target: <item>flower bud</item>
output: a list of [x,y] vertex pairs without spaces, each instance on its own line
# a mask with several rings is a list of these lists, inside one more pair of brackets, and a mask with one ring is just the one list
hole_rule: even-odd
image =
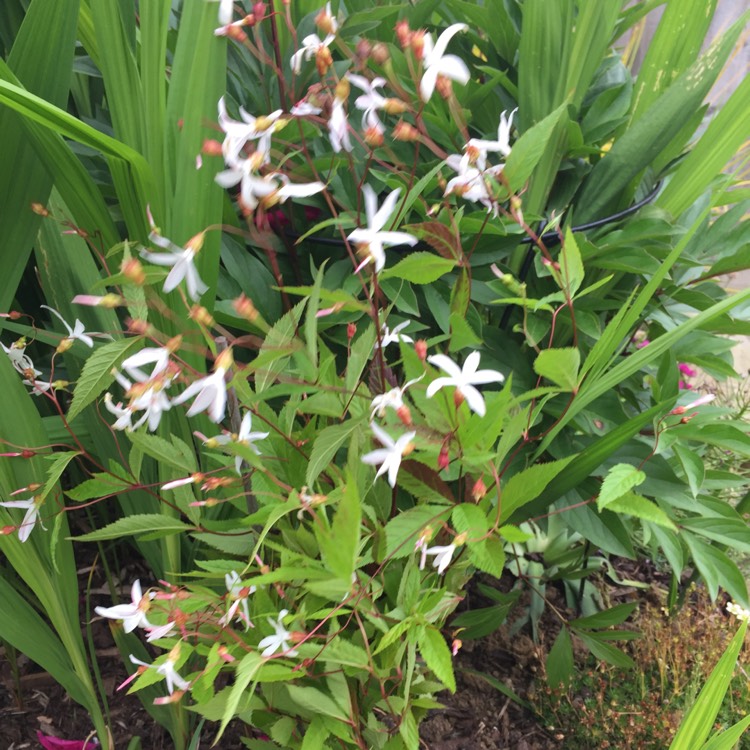
[[146,335],[149,331],[151,327],[147,321],[140,319],[128,319],[126,322],[128,332],[139,335]]
[[252,323],[253,323],[257,320],[259,313],[250,299],[243,293],[237,299],[233,300],[232,306],[235,311],[241,317]]
[[222,644],[219,647],[217,652],[220,658],[224,661],[228,663],[232,663],[232,662],[236,661],[236,658],[230,654],[226,646]]
[[201,154],[208,156],[222,156],[223,152],[222,149],[222,145],[218,140],[212,139],[204,139],[201,149]]
[[413,424],[409,407],[404,404],[396,410],[397,415],[402,423],[409,428]]
[[423,339],[418,339],[414,344],[415,351],[417,355],[422,362],[425,362],[427,357],[427,350],[428,348],[427,341]]
[[128,281],[138,286],[142,286],[146,281],[146,277],[141,262],[136,258],[130,258],[123,260],[121,266],[121,271]]
[[317,50],[315,56],[316,68],[318,73],[322,78],[326,74],[328,70],[333,63],[333,59],[330,51],[328,47],[321,45]]
[[395,30],[396,36],[401,46],[404,51],[410,45],[412,33],[407,20],[402,20],[396,23]]
[[462,641],[457,638],[452,640],[451,653],[455,657],[462,646]]
[[487,493],[487,488],[481,477],[475,482],[472,488],[472,497],[477,504]]
[[0,535],[9,535],[13,534],[16,530],[17,527],[12,525],[8,525],[3,527],[0,530]]
[[21,452],[21,456],[26,459],[30,459],[36,455],[36,452],[30,449],[23,449]]
[[366,129],[364,133],[364,139],[365,143],[372,148],[376,148],[382,146],[384,143],[384,138],[382,129],[376,126],[371,126]]
[[437,463],[438,471],[444,470],[448,468],[450,461],[449,452],[447,446],[443,445],[440,450]]
[[390,60],[390,53],[387,45],[381,42],[378,42],[373,46],[371,54],[372,60],[379,65],[383,65]]
[[214,371],[220,368],[227,371],[231,368],[234,363],[232,348],[230,347],[219,353],[214,364]]
[[410,34],[410,45],[416,59],[421,60],[424,54],[424,46],[425,30],[418,30]]
[[335,20],[327,11],[327,7],[323,7],[319,12],[315,18],[315,23],[322,33],[326,35],[333,34],[337,32],[338,25]]
[[347,324],[347,338],[350,342],[356,333],[357,329],[356,325],[353,321]]
[[349,82],[347,78],[341,78],[336,85],[335,90],[335,98],[340,101],[343,102],[347,100],[349,96],[351,87]]
[[446,100],[450,99],[453,93],[452,82],[449,78],[438,74],[435,87],[441,97]]
[[356,46],[355,52],[357,57],[362,61],[366,61],[369,57],[371,53],[372,49],[372,44],[368,40],[364,39],[360,39]]
[[392,133],[394,139],[399,141],[412,142],[418,141],[420,137],[419,131],[412,125],[401,120],[394,126]]
[[216,323],[214,319],[205,307],[198,305],[193,305],[189,313],[189,318],[206,327],[212,327]]
[[266,4],[263,2],[256,2],[253,6],[253,14],[257,22],[262,20],[266,15]]
[[386,113],[396,115],[401,114],[408,109],[408,105],[400,99],[396,98],[387,98],[383,104],[383,108]]
[[50,215],[48,209],[42,204],[34,201],[31,205],[31,209],[34,213],[43,217],[47,217]]

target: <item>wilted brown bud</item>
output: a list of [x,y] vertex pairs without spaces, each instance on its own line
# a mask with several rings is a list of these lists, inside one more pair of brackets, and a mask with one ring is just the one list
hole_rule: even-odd
[[399,141],[412,142],[418,141],[421,138],[418,130],[410,124],[402,120],[400,120],[394,127],[392,134],[394,139]]
[[31,205],[31,210],[36,214],[45,217],[49,216],[49,212],[47,208],[42,204],[34,201]]

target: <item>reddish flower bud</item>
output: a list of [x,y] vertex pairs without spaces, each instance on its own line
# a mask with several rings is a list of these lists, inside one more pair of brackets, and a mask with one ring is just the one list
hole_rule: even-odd
[[359,59],[363,61],[367,60],[371,53],[372,49],[372,44],[368,40],[364,39],[360,39],[356,46],[356,54]]
[[427,347],[428,349],[427,341],[423,339],[418,339],[414,345],[415,351],[420,360],[424,362],[426,361],[427,353]]
[[357,328],[355,322],[351,322],[347,324],[347,337],[350,342],[356,333]]
[[481,477],[473,484],[472,492],[472,496],[475,502],[479,502],[483,498],[487,492],[487,488]]
[[257,22],[263,19],[266,15],[266,4],[263,2],[256,2],[253,6],[253,14]]
[[400,45],[405,50],[410,45],[412,33],[409,27],[408,21],[402,20],[395,25],[395,32]]
[[121,265],[121,271],[128,281],[138,286],[142,286],[146,281],[146,277],[141,262],[136,258],[130,258],[123,261]]
[[204,139],[201,149],[201,153],[207,156],[222,156],[222,145],[217,139]]
[[36,452],[32,450],[28,449],[23,449],[20,455],[24,458],[29,459],[35,456]]
[[439,471],[445,470],[449,465],[450,461],[449,452],[447,446],[443,445],[440,450],[437,463]]
[[421,60],[424,54],[424,44],[425,30],[417,30],[419,31],[412,32],[410,38],[410,45],[416,59]]
[[413,424],[409,407],[404,404],[396,410],[397,415],[403,424],[408,427]]

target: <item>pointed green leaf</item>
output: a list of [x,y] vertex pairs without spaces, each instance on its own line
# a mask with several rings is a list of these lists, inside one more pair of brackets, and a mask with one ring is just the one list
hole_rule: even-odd
[[438,629],[427,626],[418,631],[418,648],[427,665],[443,684],[452,692],[456,692],[456,685],[452,662],[452,656],[444,637]]
[[600,510],[608,506],[611,502],[625,494],[645,481],[647,475],[641,470],[628,464],[617,464],[611,467],[602,483],[597,503]]

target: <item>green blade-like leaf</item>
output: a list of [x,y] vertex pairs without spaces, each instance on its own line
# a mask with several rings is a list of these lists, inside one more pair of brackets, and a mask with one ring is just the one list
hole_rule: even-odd
[[701,746],[709,736],[732,678],[739,653],[744,641],[748,623],[744,621],[709,677],[701,692],[682,723],[668,750],[692,750]]
[[[3,140],[3,148],[0,157],[0,215],[6,218],[0,223],[0,245],[3,249],[3,283],[0,292],[0,309],[7,310],[14,296],[41,219],[29,210],[32,202],[46,203],[52,184],[51,178],[34,152],[34,148],[18,115],[4,107],[0,107],[0,130]],[[29,6],[8,58],[8,67],[29,90],[58,105],[64,105],[69,91],[75,40],[78,0],[34,0]]]

